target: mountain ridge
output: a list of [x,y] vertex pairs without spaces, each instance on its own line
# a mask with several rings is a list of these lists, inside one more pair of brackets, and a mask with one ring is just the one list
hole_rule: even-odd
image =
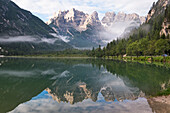
[[[0,13],[1,11],[0,18],[0,23],[1,21],[0,28],[0,34],[3,35],[15,36],[22,35],[33,35],[48,36],[48,33],[54,33],[54,31],[49,27],[44,24],[44,22],[37,17],[35,16],[29,11],[22,9],[15,4],[15,3],[10,0],[4,1],[6,0],[0,0],[1,4],[1,6]],[[35,28],[39,27],[38,28],[38,29]]]
[[22,9],[13,2],[10,0],[0,0],[0,54],[10,55],[19,54],[28,54],[32,52],[53,51],[63,50],[68,48],[72,48],[71,46],[63,41],[59,38],[52,35],[51,33],[55,33],[55,31],[45,24],[42,20],[35,16],[30,12],[26,10]]
[[[126,32],[130,32],[132,28],[133,29],[139,27],[141,24],[145,22],[146,18],[137,14],[133,13],[134,14],[128,14],[119,12],[118,14],[117,14],[113,12],[107,12],[103,18],[104,19],[100,20],[97,12],[95,11],[90,15],[91,14],[87,14],[82,11],[77,10],[74,8],[70,9],[72,10],[63,11],[59,11],[59,12],[54,14],[54,15],[47,23],[57,34],[70,37],[70,40],[68,37],[69,42],[67,42],[71,45],[78,47],[82,47],[84,40],[87,42],[84,47],[88,47],[92,48],[93,46],[96,47],[99,45],[106,45],[106,43],[111,41],[115,38],[120,37],[123,32],[126,28],[131,27],[128,31],[127,29]],[[121,26],[121,25],[123,26],[120,32],[115,32],[116,27],[114,26]],[[124,23],[125,21],[127,25],[122,25]],[[80,44],[77,42],[81,42]],[[107,34],[107,36],[104,35]]]

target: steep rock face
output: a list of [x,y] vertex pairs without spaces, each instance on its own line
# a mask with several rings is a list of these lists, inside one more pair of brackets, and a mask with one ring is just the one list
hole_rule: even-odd
[[170,4],[170,0],[158,0],[158,2],[156,3],[154,2],[147,16],[147,21],[148,23],[150,19],[152,19],[157,15],[163,14],[168,4],[169,5]]
[[115,12],[107,12],[101,21],[100,20],[97,12],[95,11],[90,15],[77,10],[73,9],[65,11],[59,11],[57,14],[55,13],[53,18],[52,18],[46,23],[51,27],[60,35],[68,36],[71,38],[67,39],[70,41],[68,43],[76,47],[81,47],[79,46],[86,47],[91,47],[100,45],[104,45],[109,42],[118,37],[122,34],[128,33],[133,29],[137,27],[141,24],[145,22],[145,17],[141,17],[135,13],[131,14],[127,14],[120,11],[117,15]]
[[88,15],[87,15],[82,12],[78,11],[73,8],[74,9],[72,9],[69,11],[62,11],[64,12],[59,11],[58,14],[55,13],[53,18],[48,21],[47,24],[51,26],[56,32],[61,32],[59,33],[67,34],[69,29],[71,28],[75,28],[76,30],[81,31],[85,29],[84,23]]
[[103,18],[102,21],[102,23],[108,25],[109,27],[114,20],[116,15],[116,13],[114,12],[107,12]]
[[[165,19],[162,25],[162,30],[160,32],[160,36],[165,35],[166,36],[170,35],[170,21],[167,19]],[[170,36],[169,37],[170,39]]]
[[[86,20],[84,24],[84,26],[90,25],[96,27],[101,26],[100,20],[99,19],[98,14],[95,10]],[[86,28],[87,28],[87,27],[86,26]]]
[[55,12],[53,19],[52,17],[47,23],[49,25],[56,31],[61,33],[62,32],[64,34],[68,34],[68,30],[72,28],[78,31],[79,32],[81,32],[87,30],[87,26],[89,25],[93,26],[97,26],[100,25],[100,21],[98,15],[98,13],[97,12],[93,12],[92,15],[89,15],[77,10],[76,11],[73,7],[73,9],[66,11],[62,11],[64,12],[59,11],[57,15]]
[[[170,4],[167,4],[165,11],[165,16],[164,20],[162,24],[162,28],[160,32],[160,36],[165,35],[166,37],[170,38],[170,8]],[[168,36],[169,36],[169,37],[168,37]]]
[[76,47],[83,48],[87,48],[91,47],[96,46],[101,43],[100,37],[96,32],[102,29],[102,26],[98,16],[98,14],[96,11],[91,14],[91,15],[83,13],[83,12],[76,10],[73,7],[73,9],[65,11],[59,11],[59,12],[54,14],[54,17],[50,19],[47,23],[47,24],[55,30],[59,35],[68,36],[68,43]]
[[154,2],[147,16],[147,23],[151,23],[149,22],[153,20],[156,18],[157,18],[158,15],[164,17],[163,23],[162,24],[162,28],[160,32],[160,36],[164,35],[166,36],[170,35],[170,26],[169,28],[170,24],[170,16],[168,16],[169,11],[170,13],[170,7],[169,9],[170,4],[170,0],[158,0],[158,2],[156,3]]

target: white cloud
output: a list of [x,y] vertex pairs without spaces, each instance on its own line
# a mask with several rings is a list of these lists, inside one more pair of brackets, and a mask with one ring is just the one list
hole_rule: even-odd
[[51,35],[57,38],[59,38],[65,42],[68,43],[70,41],[70,37],[68,36],[57,35],[56,33],[50,33]]
[[2,37],[0,40],[0,42],[4,42],[8,43],[15,42],[28,42],[41,43],[45,42],[46,43],[53,44],[58,40],[60,40],[56,37],[57,38],[49,38],[51,39],[47,38],[41,38],[30,36],[17,36],[15,37]]
[[38,16],[40,16],[43,20],[47,21],[47,17],[48,18],[54,14],[54,12],[58,12],[60,10],[67,10],[73,8],[83,11],[90,14],[94,11],[98,11],[99,12],[100,20],[106,11],[113,11],[117,12],[122,11],[128,13],[137,13],[140,15],[145,16],[148,12],[153,2],[158,1],[156,0],[141,0],[143,1],[135,0],[80,0],[40,0],[11,0],[13,1],[20,6],[20,7],[30,11]]
[[104,112],[111,113],[148,113],[152,113],[152,110],[149,105],[146,99],[144,98],[140,98],[134,101],[128,101],[128,100],[125,102],[111,102],[110,104],[106,102],[93,102],[89,99],[82,102],[77,103],[73,105],[71,105],[68,103],[61,103],[59,104],[50,98],[41,98],[43,99],[32,100],[28,102],[21,104],[15,109],[9,113],[54,113],[52,112],[61,113],[81,113],[79,112],[88,113],[90,112],[95,113],[106,113]]
[[11,70],[0,70],[0,76],[4,76],[7,77],[11,76],[12,78],[12,76],[17,77],[37,77],[34,75],[41,75],[45,76],[50,75],[56,75],[57,77],[57,73],[52,69],[48,70],[36,70],[28,71],[30,70],[26,71],[25,69],[25,71]]

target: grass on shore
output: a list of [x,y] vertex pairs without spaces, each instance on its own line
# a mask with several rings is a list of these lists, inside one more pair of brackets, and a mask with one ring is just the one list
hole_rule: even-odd
[[138,56],[131,56],[133,57],[129,56],[124,57],[118,56],[119,57],[115,56],[108,56],[104,58],[107,59],[113,59],[120,60],[135,61],[142,61],[157,62],[166,62],[170,63],[170,56],[165,57],[161,56],[142,56],[136,57]]
[[156,95],[158,96],[166,96],[170,95],[170,88],[167,89],[162,91],[161,91]]
[[157,66],[161,66],[165,67],[170,68],[170,57],[168,57],[170,56],[166,57],[165,61],[166,59],[166,63],[163,59],[163,56],[158,56],[152,57],[152,61],[151,58],[151,56],[146,56],[148,57],[142,56],[138,57],[134,56],[130,57],[132,56],[123,57],[123,59],[120,55],[119,57],[115,56],[110,56],[108,57],[108,56],[104,58],[103,56],[103,59],[107,59],[120,60],[131,62],[138,62],[142,64],[153,64]]
[[56,58],[59,57],[64,57],[62,58],[67,57],[89,57],[87,55],[81,54],[71,54],[67,55],[61,54],[62,55],[49,54],[45,54],[41,55],[26,55],[22,57],[50,57],[48,58],[53,57],[53,58],[56,57]]
[[154,57],[150,56],[143,56],[135,57],[137,56],[133,57],[127,56],[128,57],[124,57],[123,59],[130,60],[132,59],[133,60],[145,61],[149,61],[160,62],[169,62],[170,64],[170,56],[165,57],[161,56],[152,56]]

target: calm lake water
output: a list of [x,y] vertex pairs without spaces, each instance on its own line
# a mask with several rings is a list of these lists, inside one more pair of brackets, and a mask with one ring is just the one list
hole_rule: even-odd
[[12,58],[10,59],[0,59],[0,113],[4,113],[8,112],[13,113],[114,113],[149,113],[166,111],[170,108],[165,107],[161,107],[157,110],[159,104],[147,99],[147,97],[152,96],[156,94],[161,90],[166,89],[170,84],[170,69],[168,68],[151,65],[127,62],[124,62],[109,60],[79,59],[16,59]]

